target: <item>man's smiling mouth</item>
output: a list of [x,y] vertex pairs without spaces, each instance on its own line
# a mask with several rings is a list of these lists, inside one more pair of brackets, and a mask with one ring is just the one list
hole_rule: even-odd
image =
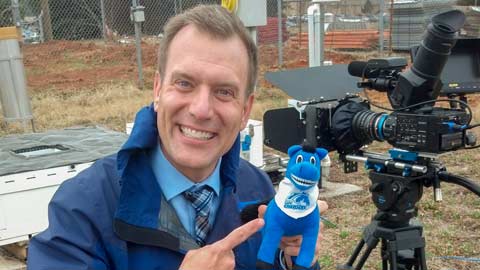
[[182,126],[180,126],[180,129],[183,135],[184,135],[187,137],[202,140],[208,140],[214,137],[215,134],[209,132],[197,130],[188,127]]

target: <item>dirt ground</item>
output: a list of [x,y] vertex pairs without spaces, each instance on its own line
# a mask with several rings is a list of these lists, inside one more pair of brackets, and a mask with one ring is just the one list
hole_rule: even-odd
[[[135,47],[131,44],[126,45],[115,43],[54,41],[48,43],[29,45],[23,47],[29,89],[36,91],[55,88],[60,89],[77,89],[101,84],[119,80],[127,80],[136,79],[137,74],[136,63],[136,54]],[[293,43],[288,43],[283,49],[284,69],[308,67],[308,51],[304,45]],[[278,50],[276,45],[261,45],[259,59],[261,71],[278,69]],[[157,52],[158,45],[142,43],[142,62],[144,69],[146,81],[151,77],[156,66]],[[348,53],[342,53],[327,51],[325,59],[331,60],[335,63],[348,63],[357,57]]]
[[[78,125],[100,124],[116,130],[123,130],[126,122],[131,122],[138,108],[151,102],[151,91],[138,91],[134,86],[137,79],[136,54],[134,45],[86,41],[80,42],[57,41],[43,44],[23,46],[27,82],[38,130]],[[431,188],[425,188],[425,193],[419,205],[419,216],[424,224],[427,241],[427,258],[431,270],[471,270],[480,269],[479,263],[458,260],[446,259],[446,256],[480,257],[480,199],[463,188],[454,185],[444,184],[444,202],[436,204],[433,200]],[[331,171],[331,181],[354,184],[363,188],[362,192],[328,200],[329,210],[326,216],[338,227],[326,229],[320,261],[326,270],[334,270],[336,264],[345,262],[360,238],[363,226],[369,223],[370,218],[375,211],[368,189],[370,185],[365,170],[360,169],[358,173],[348,174],[341,172],[342,166],[335,155]],[[256,119],[259,119],[265,110],[283,103],[286,96],[263,79],[263,72],[281,69],[308,67],[308,53],[305,46],[287,42],[284,51],[284,65],[280,68],[277,63],[278,55],[276,45],[261,45],[259,57],[260,65],[260,77],[257,95],[257,105]],[[480,179],[480,172],[477,162],[480,158],[480,152],[475,150],[447,153],[443,158],[450,171],[475,179]],[[153,43],[142,43],[145,89],[150,90],[156,63],[157,44]],[[325,58],[336,63],[347,63],[353,60],[365,60],[378,55],[374,52],[339,52],[328,50]],[[380,269],[378,250],[371,255],[366,269]],[[387,99],[384,93],[369,91],[369,96],[376,102],[386,105]],[[385,152],[390,146],[380,143],[373,143],[370,150]],[[0,125],[0,135],[16,132],[10,126]],[[479,100],[478,95],[469,99],[471,105],[477,107]],[[480,112],[474,107],[474,112]]]
[[[23,46],[24,62],[27,74],[28,87],[29,91],[56,90],[66,91],[85,88],[122,81],[138,81],[138,76],[135,46],[131,44],[110,43],[87,41],[83,42],[53,41],[54,42]],[[260,45],[259,52],[260,73],[259,80],[259,88],[273,88],[263,77],[263,72],[284,69],[291,69],[308,67],[308,50],[305,45],[294,42],[287,42],[283,48],[283,66],[278,67],[278,49],[276,44],[270,45]],[[151,87],[151,83],[157,63],[157,55],[158,43],[142,43],[142,59],[145,87]],[[325,59],[330,60],[335,64],[347,64],[355,59],[365,61],[373,57],[380,57],[374,52],[335,51],[326,49]],[[374,100],[384,104],[389,103],[385,94],[370,90],[369,96]],[[477,97],[472,99],[473,104],[477,104]]]
[[[113,43],[93,42],[81,42],[56,41],[47,43],[24,46],[24,61],[27,72],[28,86],[31,91],[39,91],[47,89],[58,89],[62,90],[77,89],[96,86],[117,81],[135,80],[137,75],[136,60],[136,53],[134,45],[125,45]],[[142,60],[146,75],[146,82],[152,74],[156,59],[156,45],[143,44],[142,48],[143,52]]]

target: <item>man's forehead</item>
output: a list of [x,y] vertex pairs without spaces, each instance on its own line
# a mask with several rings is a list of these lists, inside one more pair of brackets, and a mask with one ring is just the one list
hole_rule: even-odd
[[[211,59],[214,61],[231,61],[237,67],[244,63],[245,71],[248,71],[248,52],[240,37],[235,35],[231,37],[222,39],[209,34],[204,33],[193,26],[186,26],[181,30],[179,31],[169,46],[167,63],[174,64],[173,62],[182,61],[182,56],[186,56],[188,55],[198,59],[204,58],[205,62]],[[170,59],[174,56],[180,58],[180,59]]]
[[220,34],[220,31],[218,32],[213,31],[213,29],[209,30],[200,27],[194,24],[188,24],[181,28],[177,33],[172,41],[173,44],[176,39],[197,39],[201,38],[215,42],[216,41],[221,43],[226,42],[233,40],[238,39],[245,49],[247,48],[243,43],[239,35],[235,33],[228,34],[224,32]]

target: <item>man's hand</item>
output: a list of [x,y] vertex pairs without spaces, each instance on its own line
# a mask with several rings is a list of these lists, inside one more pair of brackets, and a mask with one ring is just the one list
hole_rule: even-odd
[[189,251],[186,255],[179,269],[182,270],[200,269],[219,270],[235,269],[235,258],[232,250],[251,236],[264,226],[264,220],[259,218],[246,223],[242,226],[237,228],[224,238],[210,245],[207,245],[201,248]]
[[[288,269],[292,269],[293,265],[291,258],[291,256],[298,256],[300,249],[302,238],[302,236],[298,235],[300,236],[282,237],[280,247],[284,252],[286,262]],[[320,223],[320,228],[315,249],[315,254],[313,262],[312,260],[312,265],[318,260],[320,251],[320,244],[323,237],[322,233],[323,227],[323,223]],[[328,209],[328,204],[324,201],[318,200],[317,202],[319,209],[321,215]],[[267,207],[266,205],[262,205],[258,207],[259,218],[263,218],[266,211]]]

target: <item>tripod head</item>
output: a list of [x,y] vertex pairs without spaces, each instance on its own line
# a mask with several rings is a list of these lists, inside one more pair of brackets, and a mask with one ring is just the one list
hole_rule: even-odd
[[417,153],[409,152],[401,150],[392,149],[389,156],[380,154],[368,153],[363,153],[362,156],[347,155],[346,159],[350,161],[361,162],[365,162],[365,166],[369,171],[369,178],[372,183],[369,190],[372,194],[372,198],[373,202],[377,208],[377,212],[373,219],[379,221],[381,225],[390,228],[394,228],[407,226],[409,222],[416,214],[416,203],[421,199],[423,192],[423,186],[429,185],[435,177],[433,173],[436,169],[432,164],[430,158],[419,157]]
[[[417,215],[416,203],[421,199],[423,192],[423,187],[434,187],[435,200],[441,200],[440,180],[461,185],[480,196],[480,187],[468,179],[448,173],[443,165],[435,160],[435,156],[428,156],[402,150],[394,149],[389,151],[391,155],[386,155],[363,152],[358,155],[347,155],[346,160],[354,162],[364,162],[366,167],[369,171],[369,178],[372,183],[370,190],[374,204],[377,208],[377,212],[374,216],[372,222],[364,229],[363,236],[346,264],[337,266],[337,269],[346,270],[361,270],[371,252],[381,240],[382,269],[403,270],[426,270],[425,247],[426,243],[421,224],[411,219]],[[358,264],[354,264],[366,244],[367,248],[358,260]]]
[[442,196],[440,185],[440,181],[455,183],[463,186],[480,196],[480,188],[470,180],[451,174],[446,171],[446,167],[436,160],[436,156],[432,155],[422,155],[418,153],[395,149],[391,149],[388,155],[364,152],[360,155],[347,155],[346,159],[350,161],[359,162],[364,162],[366,167],[369,171],[369,178],[372,183],[369,190],[372,194],[372,200],[378,210],[373,219],[379,222],[380,225],[389,228],[395,228],[408,226],[410,219],[416,216],[417,212],[416,207],[416,203],[421,199],[423,192],[423,187],[428,187],[433,186],[435,199],[437,201],[442,201]]

